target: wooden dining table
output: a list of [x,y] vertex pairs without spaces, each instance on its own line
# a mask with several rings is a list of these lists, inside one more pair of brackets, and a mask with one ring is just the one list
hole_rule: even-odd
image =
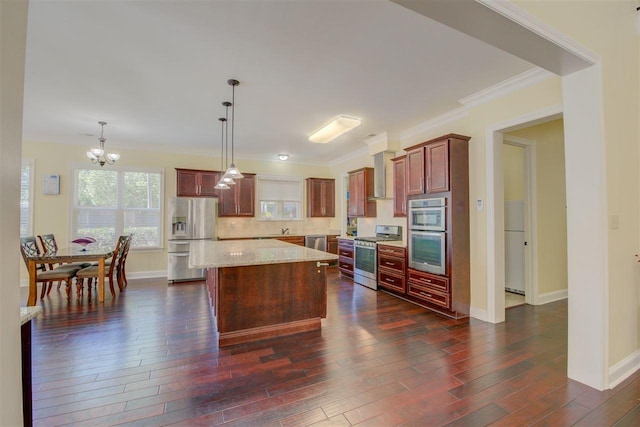
[[41,264],[51,264],[81,262],[98,262],[98,298],[99,302],[104,302],[105,294],[105,268],[106,260],[113,256],[114,248],[105,246],[96,246],[84,249],[77,247],[59,248],[54,252],[28,257],[29,291],[27,306],[35,306],[37,299],[37,278],[38,270],[37,266]]

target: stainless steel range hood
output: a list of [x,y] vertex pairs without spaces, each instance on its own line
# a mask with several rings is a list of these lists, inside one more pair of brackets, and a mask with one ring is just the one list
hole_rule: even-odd
[[386,179],[387,167],[390,163],[390,160],[395,156],[395,152],[391,151],[385,151],[374,154],[374,197],[369,199],[389,199],[386,195]]

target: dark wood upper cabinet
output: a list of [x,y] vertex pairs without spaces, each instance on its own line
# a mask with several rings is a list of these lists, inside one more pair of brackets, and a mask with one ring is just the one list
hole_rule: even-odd
[[218,193],[215,187],[221,175],[220,171],[212,171],[176,168],[177,180],[176,195],[180,197],[218,197]]
[[353,217],[376,217],[376,201],[368,199],[374,195],[374,168],[363,168],[349,172],[349,191],[348,216]]
[[231,217],[235,216],[246,217],[251,217],[255,216],[255,174],[251,174],[243,173],[244,178],[235,180],[235,185],[230,186],[231,188],[227,190],[220,190],[219,195],[219,216],[224,217]]
[[407,175],[406,171],[407,167],[407,156],[405,155],[392,159],[393,169],[393,186],[394,190],[393,199],[393,217],[406,217],[407,213]]
[[449,141],[446,140],[429,144],[425,148],[426,193],[430,193],[449,192]]
[[456,171],[461,169],[457,155],[455,165],[452,167],[451,154],[452,147],[460,142],[466,145],[470,138],[465,136],[454,134],[450,134],[407,148],[407,196],[450,192],[451,182]]
[[419,195],[425,193],[425,161],[424,146],[421,146],[409,149],[407,149],[406,160],[407,183],[406,194],[409,195]]
[[335,217],[335,179],[315,178],[307,178],[307,217]]

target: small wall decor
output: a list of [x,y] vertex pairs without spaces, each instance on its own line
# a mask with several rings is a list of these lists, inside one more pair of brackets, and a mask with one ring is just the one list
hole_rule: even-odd
[[60,195],[60,175],[43,175],[43,195]]

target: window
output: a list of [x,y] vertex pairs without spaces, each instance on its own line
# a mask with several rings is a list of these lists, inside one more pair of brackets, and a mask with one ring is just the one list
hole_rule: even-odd
[[150,170],[114,168],[100,169],[87,167],[74,169],[71,229],[71,239],[88,236],[102,242],[115,243],[119,235],[133,233],[132,249],[158,249],[163,247],[162,212],[163,189],[164,179],[162,170]]
[[33,235],[33,164],[32,160],[22,160],[21,177],[20,206],[20,236],[23,237]]
[[271,176],[260,176],[256,176],[257,182],[258,219],[265,220],[301,220],[302,211],[301,206],[302,196],[302,179],[297,177]]

